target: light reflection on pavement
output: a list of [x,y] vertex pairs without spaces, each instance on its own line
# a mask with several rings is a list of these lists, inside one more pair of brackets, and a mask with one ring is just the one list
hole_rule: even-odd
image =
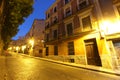
[[0,80],[120,80],[120,76],[117,76],[103,73],[99,72],[92,71],[79,68],[71,67],[72,66],[67,66],[63,65],[50,62],[37,59],[28,57],[26,56],[17,55],[13,54],[12,56],[0,57],[0,64],[1,62],[0,67]]

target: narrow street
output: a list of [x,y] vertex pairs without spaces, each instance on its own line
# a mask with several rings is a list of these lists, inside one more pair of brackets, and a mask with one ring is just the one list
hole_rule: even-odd
[[79,68],[72,67],[54,63],[42,60],[29,57],[20,55],[15,55],[15,54],[11,56],[2,57],[4,56],[0,57],[0,80],[120,80],[120,76],[117,76],[103,73],[99,72],[91,71],[92,70],[87,70]]

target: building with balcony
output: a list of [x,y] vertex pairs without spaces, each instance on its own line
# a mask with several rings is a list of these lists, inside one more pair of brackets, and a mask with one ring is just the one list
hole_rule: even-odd
[[46,11],[45,32],[46,55],[47,58],[49,58],[62,61],[76,63],[84,65],[89,65],[96,66],[109,69],[120,69],[120,30],[118,29],[120,25],[120,1],[118,0],[56,0],[53,5],[51,5],[49,9]]

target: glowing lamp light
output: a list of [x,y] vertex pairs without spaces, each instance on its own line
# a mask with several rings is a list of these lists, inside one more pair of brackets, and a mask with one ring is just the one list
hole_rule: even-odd
[[30,40],[29,41],[29,42],[32,46],[33,48],[34,44],[34,40],[32,39]]
[[120,26],[120,21],[119,20],[115,21],[105,20],[107,21],[103,21],[101,25],[101,31],[104,31],[105,34],[112,34],[120,32],[119,28]]
[[26,47],[26,45],[25,45],[23,47],[22,45],[22,50],[23,52]]
[[19,49],[19,47],[16,47],[17,52]]
[[8,50],[12,50],[12,47],[9,47]]

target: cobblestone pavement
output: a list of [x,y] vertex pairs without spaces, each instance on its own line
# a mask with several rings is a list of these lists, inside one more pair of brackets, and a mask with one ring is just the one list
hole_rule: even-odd
[[46,61],[33,58],[32,58],[25,56],[18,55],[14,55],[12,56],[0,57],[0,80],[120,80],[120,76],[118,76],[102,73],[84,69],[72,67],[54,63]]

